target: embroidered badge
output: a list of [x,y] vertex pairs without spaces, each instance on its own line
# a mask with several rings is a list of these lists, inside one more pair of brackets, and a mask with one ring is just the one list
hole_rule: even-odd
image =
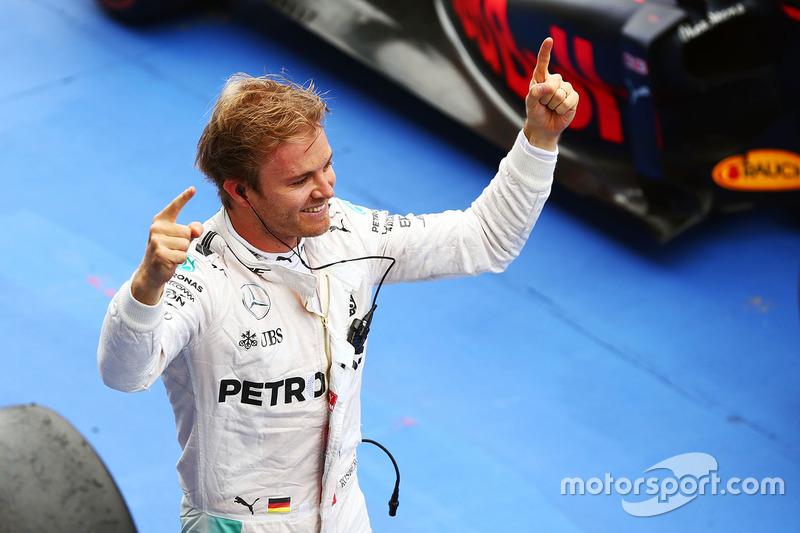
[[263,319],[268,313],[271,307],[270,299],[265,289],[256,283],[246,283],[240,287],[242,298],[242,303],[245,309],[258,320]]
[[338,395],[331,390],[329,390],[329,409],[332,413],[334,409],[338,398]]
[[268,513],[290,513],[291,509],[291,497],[286,497],[284,498],[269,498],[268,503]]
[[248,504],[244,499],[238,496],[237,496],[234,501],[236,503],[242,505],[246,507],[250,510],[252,516],[253,514],[254,516],[254,511],[253,507],[255,504],[260,498],[256,498],[256,499],[252,504]]
[[256,334],[254,333],[251,334],[250,330],[245,331],[247,332],[241,334],[242,340],[239,341],[239,346],[245,348],[243,349],[248,350],[253,347],[257,346],[258,342],[256,339]]

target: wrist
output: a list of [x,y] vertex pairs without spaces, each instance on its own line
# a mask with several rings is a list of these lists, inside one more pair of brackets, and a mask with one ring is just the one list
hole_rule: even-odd
[[154,306],[160,301],[163,290],[164,284],[153,283],[148,281],[146,274],[142,273],[141,271],[137,271],[134,275],[131,282],[131,295],[138,301],[143,304]]
[[525,128],[523,129],[523,133],[531,146],[552,152],[556,151],[558,147],[558,142],[561,135],[554,135],[543,134],[534,130],[526,124]]

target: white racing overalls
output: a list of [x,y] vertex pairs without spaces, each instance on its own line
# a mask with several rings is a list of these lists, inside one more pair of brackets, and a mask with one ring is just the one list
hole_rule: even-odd
[[[178,268],[157,306],[142,305],[131,296],[129,281],[112,300],[102,327],[97,363],[104,383],[125,392],[146,390],[161,376],[174,412],[181,455],[177,466],[184,495],[185,527],[200,515],[208,531],[357,533],[370,531],[364,498],[358,486],[356,449],[360,441],[360,390],[366,352],[357,356],[345,337],[354,318],[362,318],[369,309],[373,290],[391,262],[383,259],[351,261],[306,274],[260,258],[229,231],[222,210],[204,224],[205,232],[191,245],[187,261]],[[555,163],[535,158],[521,136],[501,165],[495,178],[468,210],[428,215],[390,215],[334,199],[330,201],[331,229],[322,236],[303,239],[311,267],[371,255],[397,258],[386,283],[436,279],[502,271],[520,252],[549,194]]]

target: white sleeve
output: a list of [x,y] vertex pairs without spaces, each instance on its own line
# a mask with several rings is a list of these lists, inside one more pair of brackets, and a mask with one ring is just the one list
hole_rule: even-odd
[[398,260],[387,278],[387,282],[416,281],[475,275],[484,272],[502,272],[521,251],[550,193],[556,161],[553,152],[537,153],[524,137],[519,137],[509,153],[501,162],[496,176],[466,211],[446,211],[442,213],[423,215],[390,215],[385,212],[371,211],[354,224],[368,250],[379,255],[394,257]]
[[131,281],[126,282],[111,301],[102,326],[98,349],[98,368],[103,382],[109,387],[126,392],[142,391],[150,387],[182,349],[196,341],[208,327],[214,313],[207,281],[198,270],[190,276],[178,273],[166,284],[161,300],[152,306],[141,303],[131,295]]

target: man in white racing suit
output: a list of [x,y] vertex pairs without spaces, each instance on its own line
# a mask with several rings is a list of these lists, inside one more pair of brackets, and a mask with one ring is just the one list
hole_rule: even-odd
[[543,42],[527,99],[525,126],[492,182],[468,210],[428,215],[392,216],[335,199],[332,154],[322,123],[327,107],[312,86],[302,87],[270,77],[233,76],[225,86],[198,145],[198,166],[217,186],[224,207],[208,221],[183,225],[175,221],[195,190],[187,189],[154,218],[144,261],[111,302],[102,329],[98,352],[99,371],[106,385],[129,393],[147,389],[161,376],[173,409],[182,453],[177,467],[184,495],[181,514],[182,532],[371,532],[363,494],[358,486],[356,449],[360,441],[360,390],[365,353],[347,338],[355,321],[365,320],[372,306],[373,289],[378,284],[436,279],[502,271],[520,252],[550,192],[559,136],[575,115],[579,95],[559,75],[548,72],[552,39]]

